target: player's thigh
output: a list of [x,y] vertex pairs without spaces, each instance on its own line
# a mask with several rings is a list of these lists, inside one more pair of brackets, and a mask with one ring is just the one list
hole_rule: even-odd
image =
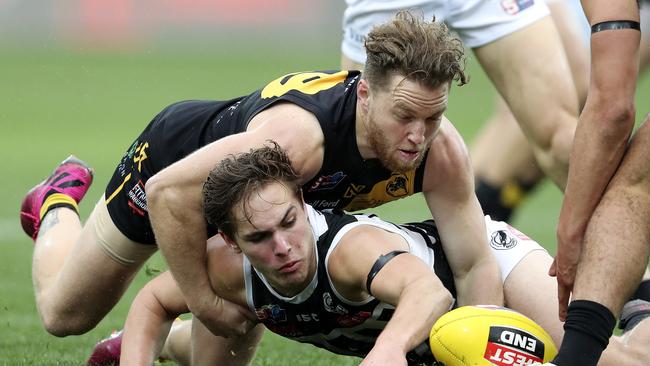
[[514,268],[504,283],[504,290],[506,306],[516,310],[530,317],[543,327],[551,336],[558,346],[563,336],[562,324],[558,319],[557,285],[556,280],[548,275],[548,270],[552,262],[552,258],[546,251],[536,250],[527,254]]
[[495,112],[488,121],[474,141],[471,147],[472,162],[476,174],[490,183],[500,185],[505,182],[521,176],[522,171],[537,171],[534,154],[526,138],[502,98],[498,97],[496,101]]
[[157,250],[156,246],[139,244],[129,239],[117,229],[110,216],[103,198],[97,204],[85,224],[80,237],[71,254],[67,260],[61,274],[63,282],[67,284],[63,291],[80,303],[111,303],[119,298],[143,263]]
[[650,65],[650,1],[642,1],[641,4],[640,14],[641,22],[641,31],[640,60],[640,68],[641,72],[646,71]]
[[553,19],[559,32],[567,57],[572,73],[581,106],[585,102],[589,79],[589,39],[590,31],[589,24],[578,0],[547,0],[548,5]]
[[623,189],[633,190],[638,195],[639,199],[646,199],[650,198],[650,114],[648,114],[642,124],[633,135],[629,146],[626,151],[620,166],[610,184],[608,190]]
[[476,56],[495,86],[506,101],[528,138],[545,149],[552,139],[557,130],[568,126],[570,135],[568,140],[572,140],[572,132],[577,121],[578,107],[577,96],[570,69],[556,28],[551,17],[545,17],[528,26],[488,44],[474,49]]
[[489,244],[500,268],[503,282],[505,305],[529,317],[542,326],[551,336],[558,345],[563,335],[562,325],[558,318],[557,287],[556,281],[548,275],[548,270],[552,262],[550,255],[536,242],[506,223],[486,220]]

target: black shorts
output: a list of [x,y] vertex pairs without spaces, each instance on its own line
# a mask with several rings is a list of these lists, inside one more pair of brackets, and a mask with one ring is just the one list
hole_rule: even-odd
[[[171,105],[158,114],[130,146],[118,165],[105,190],[106,205],[112,220],[120,231],[130,239],[138,243],[155,245],[155,238],[149,219],[145,187],[148,179],[167,166],[225,135],[238,132],[233,130],[215,129],[213,121],[225,110],[232,105],[233,101],[218,102],[214,101],[186,101]],[[216,231],[210,230],[210,234]]]
[[434,272],[448,291],[449,291],[455,299],[457,295],[453,274],[443,249],[441,239],[436,225],[433,220],[425,220],[427,221],[399,225],[406,228],[411,231],[419,233],[424,239],[428,247],[432,249],[434,254]]

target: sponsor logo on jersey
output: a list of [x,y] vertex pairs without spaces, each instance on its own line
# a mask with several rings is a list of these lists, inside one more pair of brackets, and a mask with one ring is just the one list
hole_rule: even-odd
[[518,366],[529,365],[535,362],[543,362],[544,350],[544,343],[529,333],[519,329],[501,326],[491,326],[489,334],[488,341],[484,355],[484,358],[496,366]]
[[310,203],[311,206],[320,211],[329,210],[335,209],[339,204],[340,200],[333,201],[321,200],[315,200]]
[[402,174],[396,174],[394,173],[388,181],[386,185],[386,193],[393,197],[400,197],[408,195],[408,179],[406,175]]
[[354,314],[340,315],[336,320],[337,324],[343,327],[350,327],[355,326],[361,324],[369,318],[371,317],[371,313],[366,311],[361,311]]
[[352,198],[361,193],[366,186],[364,185],[357,185],[353,183],[346,189],[346,191],[344,194],[344,198]]
[[503,9],[507,14],[514,15],[534,5],[535,1],[533,0],[502,0],[501,5]]
[[302,322],[316,322],[320,321],[319,316],[318,314],[314,313],[311,313],[307,314],[296,314],[296,317],[297,321]]
[[317,179],[311,186],[308,191],[311,192],[313,191],[328,190],[334,189],[347,175],[340,171],[330,175],[322,176]]
[[260,308],[256,309],[256,316],[261,322],[273,324],[281,322],[286,322],[287,318],[286,310],[282,308],[276,304],[270,305],[265,305]]
[[133,212],[141,216],[145,216],[145,215],[148,210],[145,191],[143,181],[139,180],[136,185],[134,185],[128,193],[129,200],[128,203],[129,207],[133,210]]
[[345,314],[349,313],[348,312],[344,307],[339,304],[334,304],[334,302],[330,293],[328,292],[324,292],[323,295],[323,305],[325,310],[330,313]]
[[490,244],[494,249],[499,250],[505,250],[513,248],[517,245],[517,240],[515,237],[511,236],[509,231],[503,230],[499,230],[492,233],[491,237]]

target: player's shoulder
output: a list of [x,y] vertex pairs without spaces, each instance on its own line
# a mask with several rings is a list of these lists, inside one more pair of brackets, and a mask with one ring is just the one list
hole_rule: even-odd
[[462,182],[467,182],[471,175],[471,163],[469,153],[466,145],[458,130],[445,117],[438,133],[431,143],[426,162],[424,175],[423,190],[425,191],[429,190],[433,187],[448,186],[456,186],[460,189]]
[[208,239],[207,250],[207,265],[211,283],[214,289],[219,293],[225,292],[234,294],[244,288],[243,269],[243,254],[226,244],[222,237],[218,235]]

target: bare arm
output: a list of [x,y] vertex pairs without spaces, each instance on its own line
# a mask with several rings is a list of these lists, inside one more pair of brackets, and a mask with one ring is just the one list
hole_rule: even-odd
[[215,295],[210,285],[205,263],[206,227],[202,212],[202,186],[210,171],[227,155],[245,151],[262,145],[269,139],[276,141],[287,151],[296,169],[306,180],[316,173],[322,162],[322,152],[323,136],[317,121],[312,114],[292,104],[279,104],[257,115],[252,121],[247,132],[227,137],[210,144],[164,169],[149,180],[146,185],[149,212],[157,243],[192,312],[215,334],[227,336],[244,334],[240,318],[233,323],[226,319],[234,319],[232,306]]
[[[372,295],[379,300],[396,306],[395,312],[376,341],[374,346],[361,365],[391,365],[406,364],[405,354],[426,340],[434,321],[448,310],[452,303],[451,295],[435,275],[432,269],[416,256],[406,253],[392,258],[377,274],[371,284]],[[402,237],[379,228],[368,226],[362,226],[351,230],[342,240],[330,256],[328,268],[334,284],[338,291],[351,300],[360,301],[370,296],[366,288],[366,279],[374,263],[381,255],[396,250],[408,250],[408,245]]]
[[497,262],[491,253],[487,241],[485,222],[481,208],[475,195],[472,171],[466,147],[461,137],[449,121],[444,119],[439,135],[433,141],[426,165],[423,192],[430,210],[437,225],[444,249],[454,275],[459,305],[484,304],[503,305],[503,287]]
[[[168,270],[149,282],[144,288],[139,291],[130,308],[124,329],[120,361],[122,365],[152,365],[159,356],[173,321],[178,315],[189,312],[188,308],[181,291]],[[228,301],[232,301],[234,309],[241,313],[229,320],[234,323],[241,318],[251,318],[255,316],[246,308],[245,289],[241,264],[242,260],[241,255],[227,248],[220,236],[216,236],[208,242],[207,252],[208,268],[212,287]],[[243,324],[242,328],[248,331],[252,325]],[[214,353],[213,357],[220,357],[222,353]],[[207,337],[212,340],[216,338]]]
[[167,271],[155,278],[139,291],[130,308],[124,329],[122,343],[120,364],[125,366],[134,365],[151,365],[157,360],[173,321],[179,315],[189,311],[181,293],[170,273]]
[[[610,180],[619,166],[633,128],[635,115],[634,98],[638,68],[638,51],[640,36],[639,30],[628,29],[624,30],[608,30],[595,33],[591,35],[591,77],[586,104],[576,131],[570,162],[569,175],[559,221],[557,234],[558,242],[558,252],[550,273],[558,276],[560,308],[560,317],[564,318],[582,246],[583,237],[590,218]],[[639,10],[635,1],[582,0],[583,6],[591,25],[605,21],[621,20],[639,21]]]

